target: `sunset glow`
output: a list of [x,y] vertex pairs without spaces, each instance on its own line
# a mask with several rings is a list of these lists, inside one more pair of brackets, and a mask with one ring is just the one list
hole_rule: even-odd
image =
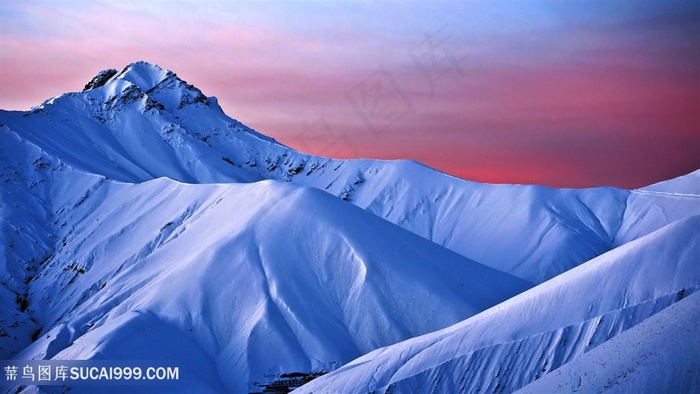
[[63,92],[77,91],[102,68],[121,68],[135,60],[146,60],[172,70],[210,96],[216,96],[225,113],[289,146],[309,153],[346,158],[413,159],[454,175],[475,181],[499,183],[530,183],[561,187],[616,186],[634,188],[688,173],[700,167],[700,2],[550,2],[439,4],[283,4],[223,3],[61,2],[49,3],[3,0],[1,4],[0,109],[27,109]]

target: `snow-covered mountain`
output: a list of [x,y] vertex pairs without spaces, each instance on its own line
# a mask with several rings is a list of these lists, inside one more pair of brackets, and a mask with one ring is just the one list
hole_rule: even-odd
[[539,283],[630,240],[650,232],[678,218],[646,223],[628,231],[623,222],[625,217],[644,215],[636,210],[652,205],[665,206],[688,202],[681,196],[661,193],[644,195],[639,204],[629,209],[630,192],[612,188],[581,190],[560,190],[534,186],[490,185],[469,182],[452,177],[411,161],[336,160],[303,154],[263,136],[224,114],[214,98],[207,98],[195,87],[183,81],[175,74],[145,62],[137,62],[120,71],[104,70],[88,84],[83,92],[65,94],[47,101],[30,112],[2,112],[2,121],[11,131],[75,168],[124,182],[138,182],[164,177],[188,183],[245,182],[272,179],[322,189],[434,242],[491,267],[514,274],[534,284]]
[[[53,232],[59,247],[37,270],[13,279],[23,279],[29,332],[37,332],[31,344],[24,342],[19,357],[115,358],[129,347],[129,359],[149,358],[155,350],[147,345],[151,338],[124,334],[145,323],[154,330],[174,333],[170,339],[161,334],[161,340],[176,344],[185,339],[198,345],[198,352],[216,363],[200,380],[237,392],[247,391],[249,381],[262,380],[266,374],[330,369],[378,347],[426,333],[472,315],[527,288],[527,283],[508,274],[480,265],[316,189],[272,181],[231,184],[185,184],[162,178],[137,184],[123,183],[72,171],[59,164],[58,169],[48,168],[43,172],[62,172],[62,183],[70,183],[73,190],[46,190],[44,204],[55,212]],[[30,144],[3,140],[7,155],[29,163],[43,157],[38,150],[21,151]],[[175,350],[156,354],[183,365],[192,354]],[[23,236],[34,235],[31,229],[20,228]]]
[[607,353],[650,330],[644,320],[687,321],[676,315],[693,307],[671,304],[685,297],[684,305],[694,305],[690,294],[700,286],[698,242],[700,206],[700,172],[637,190],[608,188],[573,190],[533,186],[480,184],[458,179],[411,161],[337,160],[304,154],[287,147],[227,116],[216,102],[172,72],[138,61],[121,70],[105,70],[90,81],[82,92],[63,94],[27,112],[0,111],[0,237],[4,249],[0,262],[0,358],[115,359],[166,359],[185,367],[181,384],[164,390],[231,392],[261,391],[268,382],[293,373],[318,374],[333,371],[302,388],[301,392],[365,392],[372,391],[511,392],[563,365],[575,372],[593,366],[584,356]]

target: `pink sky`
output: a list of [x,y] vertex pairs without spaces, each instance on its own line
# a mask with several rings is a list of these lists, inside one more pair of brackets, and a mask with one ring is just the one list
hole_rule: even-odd
[[217,96],[224,110],[231,116],[291,147],[317,154],[346,158],[358,157],[414,159],[454,175],[483,182],[530,183],[562,187],[616,186],[638,187],[700,169],[700,6],[691,2],[613,2],[594,8],[572,3],[524,3],[510,7],[482,3],[456,4],[244,4],[206,3],[202,6],[185,3],[156,3],[62,2],[51,5],[33,2],[3,1],[0,5],[2,32],[0,59],[0,109],[26,109],[62,92],[79,90],[100,69],[122,67],[135,60],[146,60],[172,70],[210,96]]

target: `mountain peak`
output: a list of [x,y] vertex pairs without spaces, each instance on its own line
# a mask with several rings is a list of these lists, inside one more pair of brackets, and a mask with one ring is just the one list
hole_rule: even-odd
[[89,91],[107,86],[113,86],[106,89],[106,94],[103,98],[105,103],[112,103],[117,96],[124,97],[125,102],[135,102],[147,95],[150,102],[149,108],[157,107],[165,111],[179,110],[193,104],[199,104],[209,107],[213,102],[218,109],[215,98],[210,99],[194,86],[181,79],[173,72],[157,65],[146,61],[137,61],[129,64],[120,71],[113,69],[107,69],[100,72],[85,85],[83,92]]
[[143,91],[147,91],[168,77],[175,74],[170,71],[162,69],[160,66],[144,61],[137,61],[130,64],[120,71],[113,69],[106,69],[101,71],[86,84],[83,91],[92,90],[104,86],[112,80],[118,79],[128,81]]
[[120,72],[115,76],[117,78],[128,81],[140,88],[144,92],[149,90],[169,76],[173,74],[171,71],[162,69],[160,66],[144,61],[138,61],[128,65]]

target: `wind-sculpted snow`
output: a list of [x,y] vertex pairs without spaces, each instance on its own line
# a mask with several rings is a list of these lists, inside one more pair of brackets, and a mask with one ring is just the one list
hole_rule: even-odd
[[[319,377],[300,392],[450,392],[511,392],[595,351],[638,325],[669,310],[700,287],[697,259],[700,209],[699,172],[633,191],[610,188],[571,190],[533,186],[480,184],[458,179],[411,161],[338,160],[299,153],[225,115],[216,101],[172,72],[142,61],[118,70],[106,70],[91,80],[82,92],[62,94],[27,112],[0,111],[0,343],[0,358],[113,359],[166,359],[184,367],[181,385],[159,387],[164,392],[259,392],[279,376]],[[570,364],[578,371],[589,367],[585,364]]]

